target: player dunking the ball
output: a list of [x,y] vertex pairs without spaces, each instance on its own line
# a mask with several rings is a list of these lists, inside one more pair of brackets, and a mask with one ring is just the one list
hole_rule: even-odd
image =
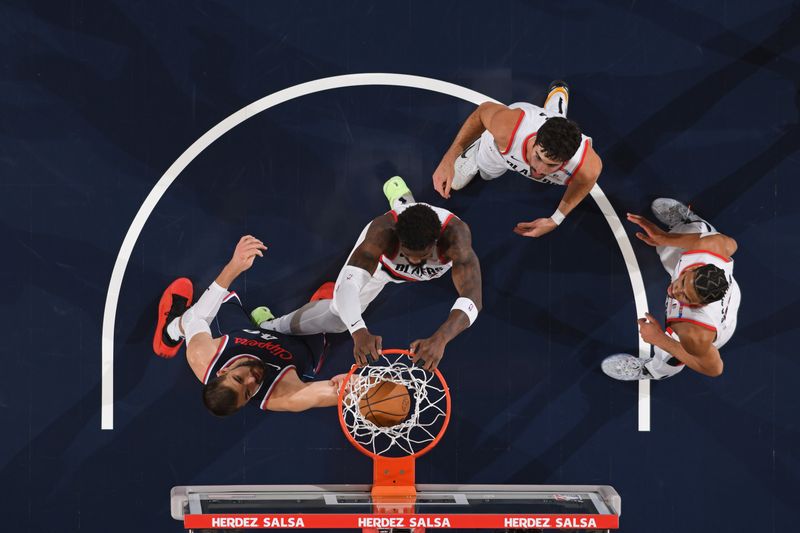
[[628,214],[628,220],[638,225],[643,231],[635,234],[639,239],[656,248],[664,267],[671,276],[671,282],[667,289],[666,308],[666,332],[650,313],[638,320],[642,340],[654,346],[654,356],[649,359],[642,359],[626,354],[613,355],[603,360],[602,369],[608,376],[620,380],[663,379],[673,376],[687,366],[700,373],[712,377],[719,376],[723,370],[723,362],[719,351],[730,339],[735,331],[741,296],[739,287],[733,276],[733,255],[738,248],[735,240],[718,232],[707,222],[682,203],[674,199],[660,198],[653,202],[651,208],[657,219],[670,229],[666,233],[654,223],[638,215]]
[[[240,274],[251,267],[256,257],[261,257],[266,248],[260,240],[248,235],[240,239],[230,261],[197,301],[192,306],[193,286],[188,278],[179,278],[168,287],[161,297],[153,347],[157,355],[170,359],[177,354],[185,339],[187,360],[192,371],[203,384],[203,401],[209,411],[218,416],[229,416],[249,402],[256,403],[261,410],[280,411],[302,411],[310,408],[336,405],[339,387],[345,375],[337,376],[331,380],[309,382],[303,381],[319,371],[325,348],[324,335],[299,337],[261,330],[250,321],[237,294],[228,288]],[[212,334],[212,326],[216,331],[216,336]]]
[[369,331],[362,314],[387,283],[421,282],[441,277],[451,270],[454,284],[459,295],[447,318],[431,336],[411,343],[412,359],[427,370],[434,370],[443,356],[446,345],[474,322],[482,306],[480,261],[472,248],[469,226],[449,211],[423,203],[417,203],[402,178],[396,176],[386,182],[383,188],[392,210],[371,221],[363,230],[336,282],[333,299],[312,302],[293,312],[272,320],[268,308],[257,308],[252,317],[262,328],[284,333],[301,334],[350,332],[354,341],[354,356],[360,367],[379,357],[383,340]]

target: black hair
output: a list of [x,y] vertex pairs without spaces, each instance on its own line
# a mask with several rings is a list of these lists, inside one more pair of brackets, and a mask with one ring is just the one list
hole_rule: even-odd
[[694,285],[695,289],[703,304],[707,304],[715,302],[722,299],[728,290],[729,286],[725,273],[722,269],[714,265],[708,264],[700,267],[695,270]]
[[423,250],[436,242],[441,232],[441,223],[438,216],[429,206],[421,204],[416,204],[409,207],[399,214],[395,228],[400,244],[410,250],[418,251]]
[[235,413],[239,409],[236,392],[222,383],[222,375],[215,378],[205,385],[202,392],[203,402],[207,409],[216,416],[225,417]]
[[551,117],[538,129],[536,137],[536,144],[542,147],[547,157],[555,161],[565,162],[572,158],[579,148],[581,140],[581,133],[580,129],[576,123],[565,118],[559,117]]

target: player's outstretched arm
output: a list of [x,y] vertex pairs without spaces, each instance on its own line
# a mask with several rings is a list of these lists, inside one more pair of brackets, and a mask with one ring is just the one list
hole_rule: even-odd
[[178,322],[178,326],[187,343],[187,361],[198,379],[202,380],[207,369],[216,352],[219,341],[212,338],[209,325],[216,315],[223,300],[228,293],[228,289],[234,280],[243,272],[251,267],[256,257],[263,257],[263,253],[267,248],[262,241],[250,235],[246,235],[239,240],[230,260],[225,266],[215,280],[195,303],[183,314]]
[[646,318],[639,319],[640,335],[644,341],[660,348],[669,353],[693,370],[710,377],[717,377],[722,374],[724,365],[718,350],[713,344],[716,334],[715,332],[690,323],[677,322],[670,325],[680,339],[680,342],[673,339],[665,333],[656,319],[650,314],[646,312]]
[[533,221],[520,223],[514,228],[514,232],[521,236],[532,237],[540,237],[556,229],[561,223],[590,192],[598,180],[602,167],[602,162],[591,145],[589,146],[584,163],[578,172],[569,183],[556,211],[549,217],[537,219]]
[[391,229],[391,215],[385,214],[373,220],[362,243],[354,250],[348,263],[341,271],[336,284],[333,300],[342,320],[352,335],[354,342],[354,355],[357,365],[362,366],[380,358],[382,338],[370,333],[361,314],[360,292],[369,281],[377,267],[380,256],[392,246],[393,233]]
[[346,374],[336,376],[330,380],[317,381],[306,383],[302,382],[295,372],[288,372],[278,384],[267,402],[267,410],[274,411],[281,411],[298,412],[317,407],[328,407],[337,405],[339,389]]
[[262,241],[250,235],[246,235],[241,238],[237,244],[231,259],[226,265],[217,277],[215,281],[220,287],[229,288],[233,281],[242,273],[247,270],[252,266],[256,256],[263,257],[263,253],[267,248]]
[[436,191],[444,198],[449,198],[450,190],[454,175],[454,164],[457,157],[487,129],[491,132],[498,144],[506,145],[519,115],[520,110],[511,109],[504,105],[491,102],[484,102],[467,118],[433,174],[433,184]]
[[686,234],[670,233],[663,230],[655,223],[640,215],[628,213],[627,220],[636,224],[643,230],[635,234],[637,238],[651,246],[667,246],[680,248],[688,250],[700,249],[710,251],[726,257],[731,257],[738,250],[738,243],[732,238],[720,233],[704,236],[700,233],[692,233]]
[[448,241],[444,253],[453,261],[452,272],[453,281],[459,296],[445,321],[429,339],[418,339],[411,343],[412,359],[415,363],[419,362],[427,370],[434,370],[443,356],[446,344],[471,325],[482,308],[482,280],[479,260],[472,247],[470,230],[468,226],[460,220],[454,219],[447,228],[444,238]]

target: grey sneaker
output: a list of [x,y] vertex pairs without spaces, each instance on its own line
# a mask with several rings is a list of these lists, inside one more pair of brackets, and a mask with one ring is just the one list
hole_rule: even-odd
[[675,199],[663,198],[658,198],[651,203],[651,210],[657,219],[666,226],[671,229],[680,224],[690,222],[702,221],[702,219],[693,212],[690,207]]
[[640,380],[653,379],[644,365],[651,359],[643,359],[628,354],[620,353],[608,357],[603,360],[601,364],[602,371],[611,378],[622,381],[636,381]]
[[454,164],[454,176],[451,185],[451,190],[460,190],[470,183],[478,173],[477,154],[480,144],[480,137],[464,151],[456,160]]

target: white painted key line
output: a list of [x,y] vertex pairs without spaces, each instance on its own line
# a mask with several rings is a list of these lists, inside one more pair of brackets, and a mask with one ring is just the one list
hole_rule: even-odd
[[[498,101],[461,86],[435,79],[411,75],[387,73],[363,73],[338,76],[315,80],[290,87],[262,98],[228,116],[192,144],[167,170],[150,192],[134,218],[121,246],[112,272],[104,310],[101,352],[101,430],[113,430],[113,377],[115,320],[122,280],[133,249],[144,225],[158,202],[169,187],[192,161],[210,145],[230,130],[252,117],[274,106],[302,96],[333,89],[361,86],[392,86],[422,89],[449,95],[478,105],[486,101]],[[637,317],[644,316],[644,312],[648,309],[642,276],[628,237],[615,211],[599,186],[595,184],[591,194],[607,221],[621,250],[630,279],[634,295]],[[639,382],[638,429],[642,431],[650,431],[650,382],[645,380]],[[640,339],[638,333],[640,358],[649,356],[649,346]]]

